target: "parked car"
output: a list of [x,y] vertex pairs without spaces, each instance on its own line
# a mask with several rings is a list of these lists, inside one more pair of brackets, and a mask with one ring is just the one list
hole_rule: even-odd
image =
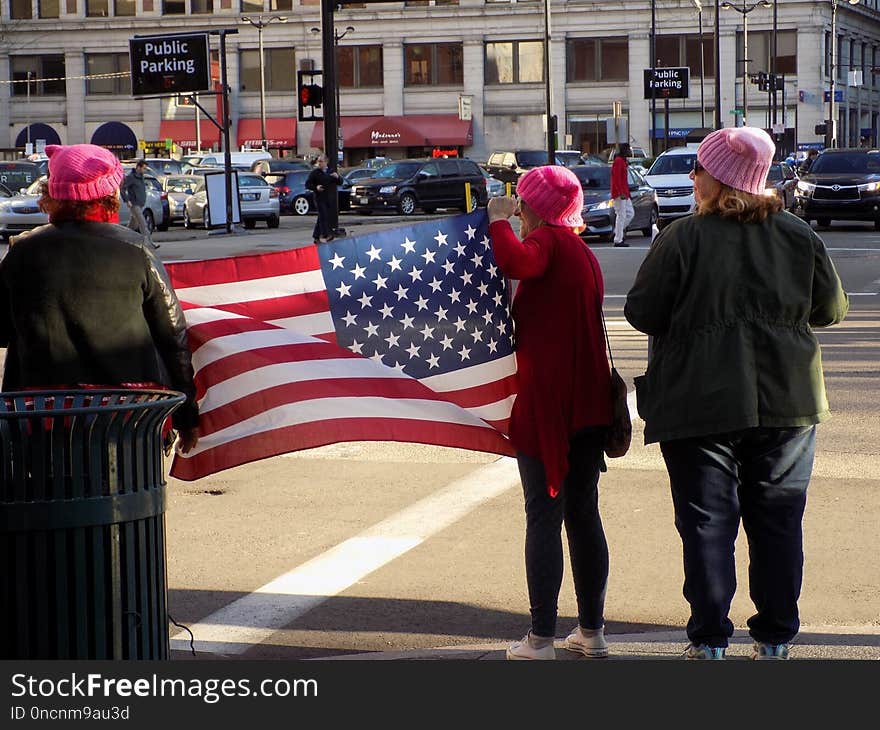
[[[258,151],[250,151],[230,152],[230,158],[232,167],[241,170],[250,171],[253,163],[259,160],[270,160],[273,158],[268,152],[256,150]],[[217,152],[205,156],[199,161],[199,165],[205,167],[209,166],[218,167],[225,167],[225,153],[221,152]]]
[[0,161],[0,184],[2,184],[12,191],[17,193],[31,186],[41,175],[38,165],[34,162],[21,160],[9,161]]
[[123,167],[134,167],[139,159],[143,159],[148,168],[148,173],[161,180],[168,175],[178,175],[184,172],[185,163],[178,160],[167,158],[155,158],[149,157],[123,161]]
[[487,198],[502,197],[506,194],[506,184],[492,176],[484,169],[480,167],[482,173],[486,180],[487,194]]
[[808,222],[816,220],[819,226],[828,227],[832,220],[873,221],[876,229],[880,231],[880,151],[874,149],[844,148],[840,149],[826,149],[819,153],[808,172],[801,175],[796,187],[795,213]]
[[[630,165],[640,165],[644,167],[646,162],[649,158],[644,148],[630,145],[631,155],[626,159]],[[601,156],[609,162],[612,162],[616,155],[617,147],[615,146],[604,149]]]
[[419,208],[428,213],[432,213],[438,208],[456,207],[466,211],[465,182],[471,183],[471,204],[473,208],[487,204],[486,181],[479,167],[471,160],[451,158],[411,159],[395,161],[377,171],[375,177],[358,181],[352,186],[350,194],[350,208],[356,212],[370,213],[376,210],[396,211],[409,216]]
[[[586,165],[571,167],[572,172],[580,179],[584,194],[584,206],[582,214],[586,227],[581,236],[599,236],[600,240],[611,241],[614,235],[615,215],[611,193],[611,165],[607,164],[601,165]],[[634,212],[634,216],[626,231],[639,230],[646,236],[651,236],[658,216],[658,206],[655,192],[639,173],[630,168],[628,172],[628,181]]]
[[765,195],[777,196],[781,199],[786,210],[792,210],[795,205],[795,191],[798,180],[797,174],[792,166],[784,162],[782,163],[772,163],[768,173],[765,191]]
[[305,187],[305,183],[310,173],[310,170],[295,170],[284,172],[264,174],[265,179],[278,191],[280,214],[292,214],[303,216],[317,209],[313,192]]
[[200,182],[204,179],[202,175],[191,174],[166,176],[163,187],[169,207],[169,222],[182,221],[184,216],[184,207],[186,199],[194,193]]
[[[23,192],[8,198],[0,198],[0,238],[6,240],[11,236],[48,223],[48,216],[38,206],[42,184],[47,178],[42,176]],[[161,230],[168,229],[164,218],[161,198],[152,186],[147,186],[147,204],[144,209],[144,217],[151,232],[162,226]],[[130,208],[120,200],[119,217],[120,224],[127,225],[130,218]]]
[[362,161],[359,166],[365,168],[373,170],[377,170],[392,161],[390,158],[383,156],[377,156],[379,157],[369,158]]
[[556,158],[557,164],[568,167],[572,167],[583,164],[583,160],[582,153],[576,150],[556,150]]
[[[156,194],[161,211],[161,215],[154,215],[152,224],[150,230],[167,231],[171,223],[171,217],[170,204],[166,193],[163,184],[165,177],[160,178],[155,176],[148,167],[147,171],[144,175],[144,181],[148,191],[152,190]],[[124,174],[128,175],[135,166],[130,163],[122,163]],[[120,206],[126,208],[126,213],[128,213],[127,205],[123,204]],[[148,206],[145,206],[144,215],[146,215]],[[148,204],[149,202],[149,192],[148,194]]]
[[[262,176],[255,173],[238,172],[239,203],[241,218],[244,228],[253,229],[258,221],[265,221],[268,228],[278,228],[280,224],[279,191]],[[184,205],[184,227],[193,229],[198,224],[209,230],[212,226],[210,209],[208,202],[206,183],[204,177],[194,193],[188,197]]]
[[337,189],[338,190],[339,210],[350,210],[350,196],[351,188],[357,181],[366,179],[372,177],[376,174],[377,170],[372,168],[360,167],[348,169],[342,176],[341,182]]
[[529,169],[547,164],[548,156],[547,150],[530,150],[496,151],[489,156],[485,168],[492,176],[504,183],[510,183],[515,187],[518,178]]
[[648,183],[656,191],[659,207],[658,228],[662,228],[674,219],[693,214],[695,203],[693,189],[693,182],[690,177],[690,173],[693,169],[698,145],[694,144],[670,149],[657,156],[645,176]]

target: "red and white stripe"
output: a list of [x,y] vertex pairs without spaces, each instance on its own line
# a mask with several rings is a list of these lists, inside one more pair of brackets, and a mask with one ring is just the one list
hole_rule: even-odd
[[170,474],[187,481],[252,461],[288,452],[344,441],[389,440],[435,444],[510,455],[514,453],[506,436],[515,387],[515,356],[420,380],[336,346],[329,304],[314,247],[269,254],[167,265],[168,271],[186,313],[200,406],[200,442],[187,456],[176,455]]

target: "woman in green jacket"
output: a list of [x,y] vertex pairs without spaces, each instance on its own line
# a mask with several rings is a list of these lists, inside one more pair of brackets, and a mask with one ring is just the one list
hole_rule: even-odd
[[657,236],[626,299],[625,314],[630,324],[653,338],[647,373],[636,380],[639,413],[645,421],[645,443],[659,442],[669,473],[677,527],[683,543],[686,600],[690,603],[688,659],[723,659],[733,627],[728,615],[736,584],[734,545],[741,519],[748,539],[750,594],[757,611],[748,621],[756,659],[787,659],[790,642],[799,630],[798,602],[803,570],[802,522],[815,447],[815,425],[829,416],[818,343],[812,329],[841,322],[848,310],[848,300],[824,244],[807,223],[782,210],[781,200],[762,194],[776,146],[762,129],[742,127],[716,130],[701,142],[692,174],[697,205],[695,215],[674,222]]

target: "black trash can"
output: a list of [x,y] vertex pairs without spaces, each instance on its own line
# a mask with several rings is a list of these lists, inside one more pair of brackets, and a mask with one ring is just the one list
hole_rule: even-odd
[[0,393],[0,597],[0,659],[167,659],[169,655],[164,518],[166,498],[161,434],[166,417],[186,399],[182,393],[157,390],[94,389],[90,390]]

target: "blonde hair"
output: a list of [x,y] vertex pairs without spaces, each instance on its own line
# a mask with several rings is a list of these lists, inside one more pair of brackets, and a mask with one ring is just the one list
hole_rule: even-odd
[[695,211],[696,216],[717,215],[723,218],[731,218],[743,223],[757,223],[762,222],[770,215],[780,212],[784,206],[778,196],[772,196],[757,195],[733,188],[725,184],[719,182],[718,187],[697,204]]

